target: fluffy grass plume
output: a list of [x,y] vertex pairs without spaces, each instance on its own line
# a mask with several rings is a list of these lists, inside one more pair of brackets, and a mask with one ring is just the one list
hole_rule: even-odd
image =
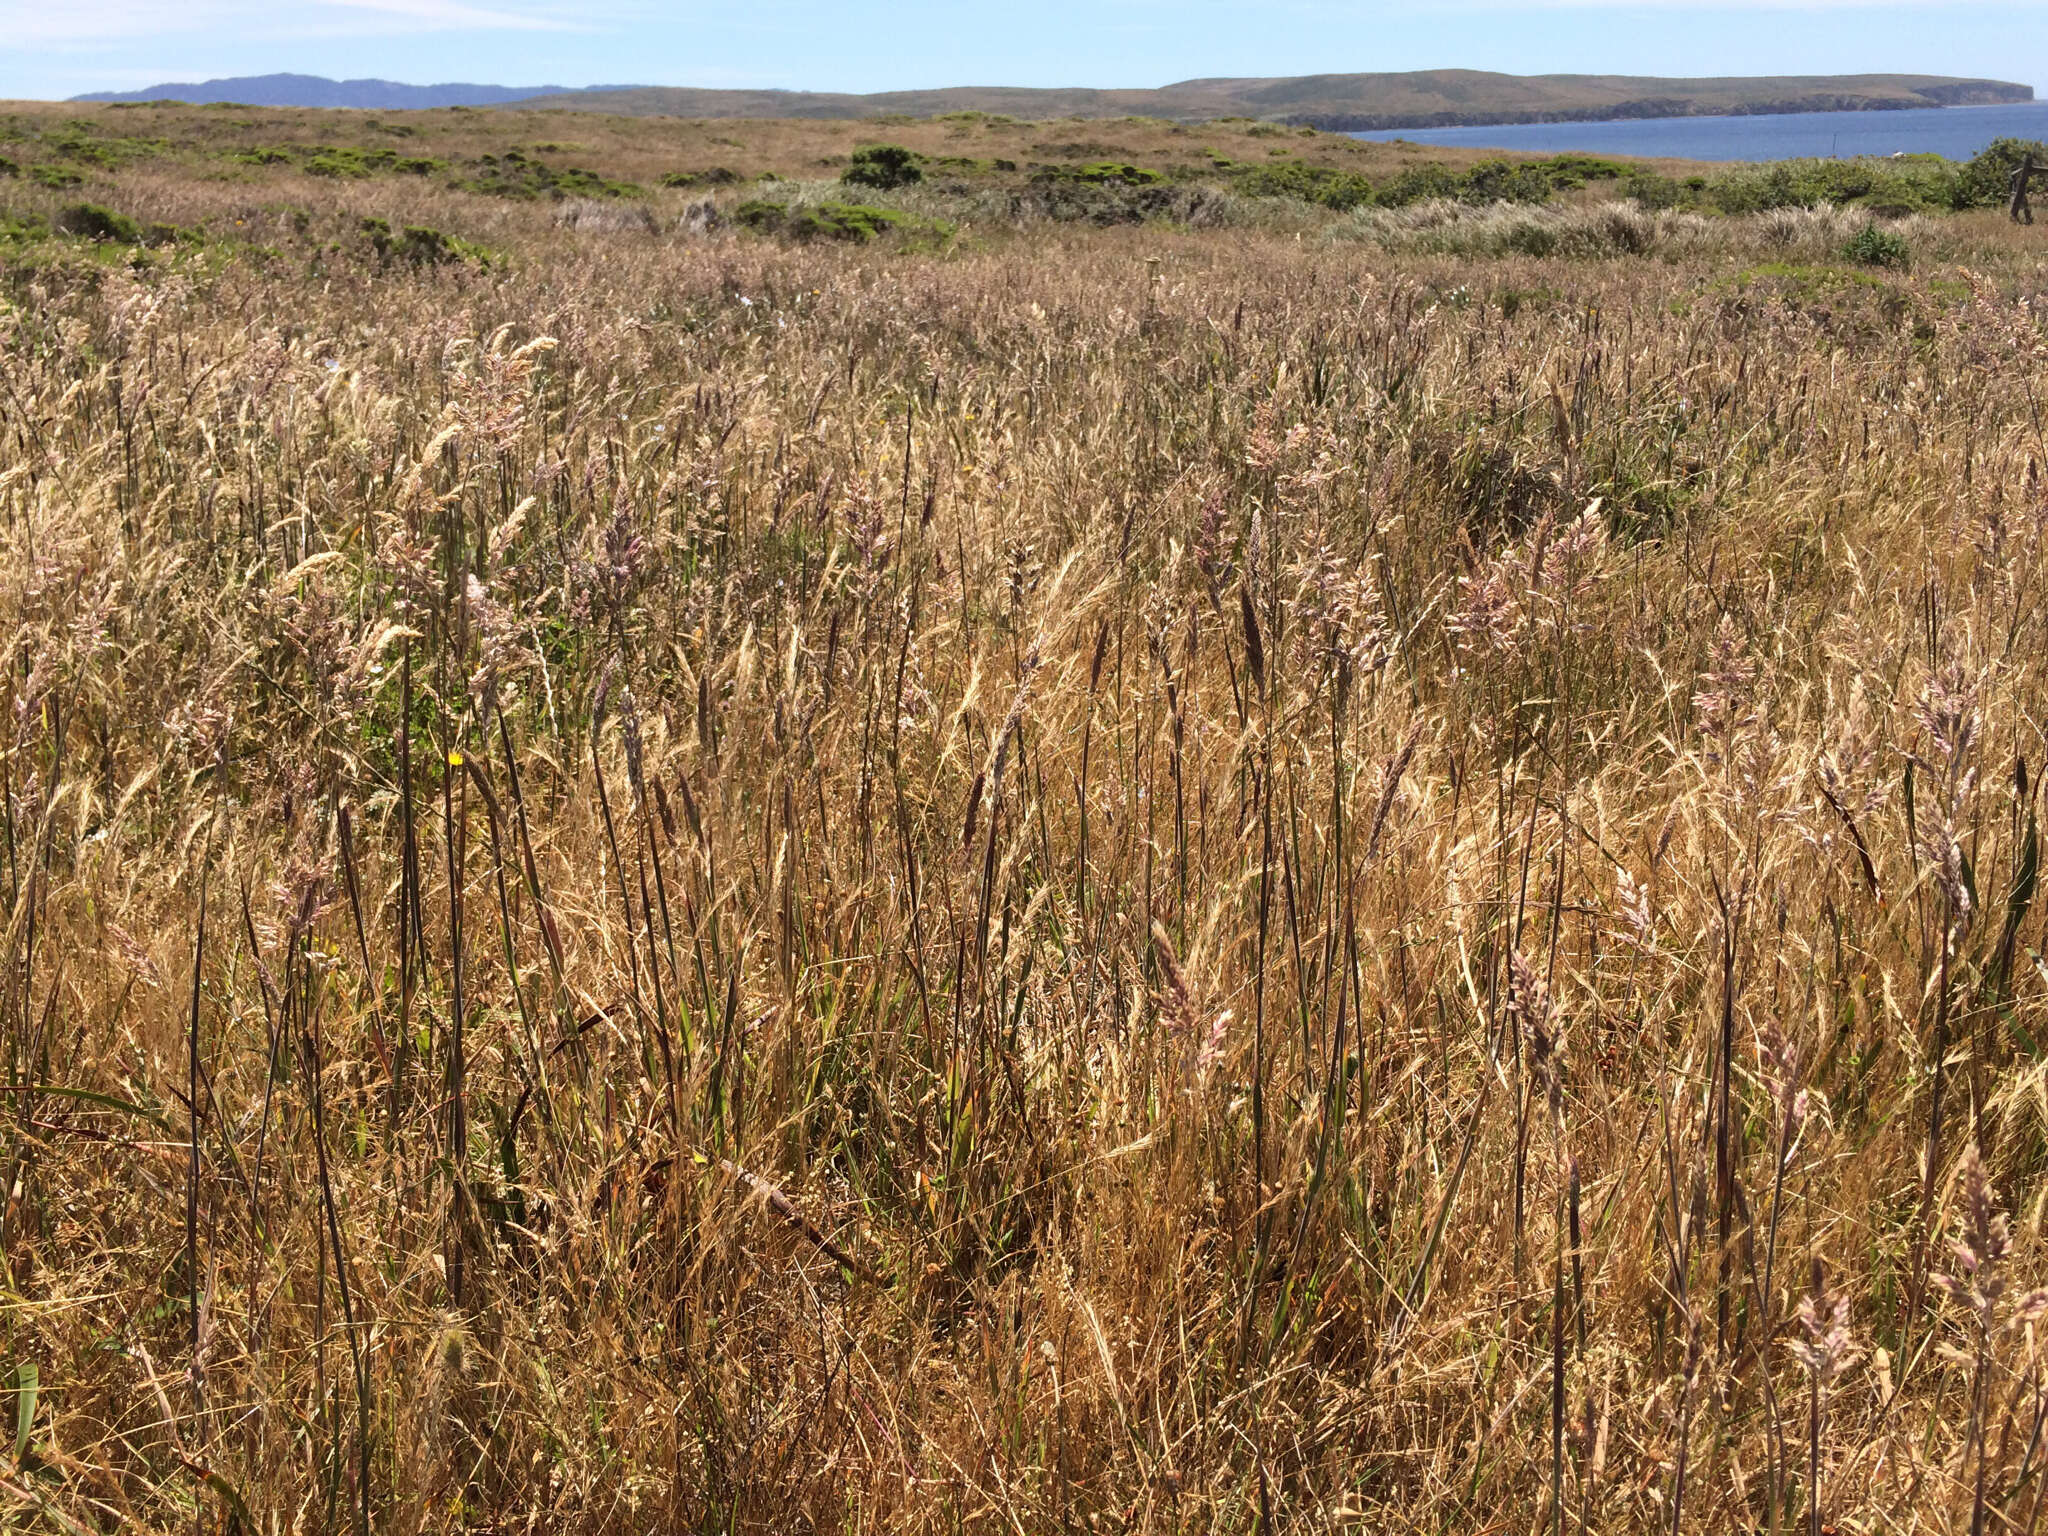
[[2048,694],[2042,246],[1985,214],[1914,222],[1911,265],[1870,270],[1838,254],[1862,218],[1651,214],[1608,206],[1116,228],[904,203],[957,238],[798,243],[737,228],[696,188],[647,203],[510,201],[403,175],[250,182],[141,159],[73,195],[18,179],[10,218],[83,196],[174,232],[155,248],[28,234],[0,252],[0,876],[7,904],[0,1007],[0,1508],[42,1531],[2033,1531],[2040,1514],[2048,1398],[2037,1342],[2048,1093],[2037,825]]

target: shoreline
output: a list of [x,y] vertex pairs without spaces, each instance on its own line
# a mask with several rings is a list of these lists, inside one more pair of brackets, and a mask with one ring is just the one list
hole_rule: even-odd
[[1639,103],[1623,103],[1599,113],[1433,114],[1395,116],[1387,114],[1305,114],[1275,120],[1290,126],[1309,127],[1328,132],[1369,133],[1423,132],[1473,128],[1602,126],[1616,123],[1747,119],[1765,117],[1806,117],[1853,113],[1859,114],[2011,108],[2042,104],[2040,96],[2031,93],[2025,98],[1954,103],[1890,99],[1833,98],[1824,103],[1767,102],[1734,110],[1630,110]]

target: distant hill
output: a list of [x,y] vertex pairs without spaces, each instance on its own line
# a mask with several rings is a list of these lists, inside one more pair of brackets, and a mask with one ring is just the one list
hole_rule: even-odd
[[[230,102],[258,106],[395,110],[498,105],[544,95],[552,97],[577,94],[558,86],[509,87],[461,83],[413,85],[375,79],[339,81],[298,74],[273,74],[264,76],[217,79],[196,83],[166,83],[138,91],[93,93],[72,98],[81,102],[131,102],[177,100],[195,104]],[[607,92],[630,91],[634,87],[604,87]]]
[[1132,115],[1187,119],[1244,116],[1341,131],[1714,115],[1919,108],[2033,101],[2032,86],[2001,81],[1913,75],[1674,78],[1580,75],[1517,76],[1465,70],[1191,80],[1157,89],[1045,89],[970,87],[857,95],[807,92],[646,87],[535,97],[519,104],[637,115],[704,117],[860,118],[892,114],[919,116],[973,110],[1031,118]]
[[1911,75],[1672,78],[1584,75],[1517,76],[1466,70],[1190,80],[1156,89],[966,87],[859,95],[790,91],[611,86],[576,89],[459,84],[411,85],[381,80],[339,81],[289,74],[158,85],[145,90],[80,96],[75,101],[128,102],[173,99],[194,103],[233,102],[259,106],[395,110],[466,106],[562,108],[636,116],[857,119],[895,114],[924,117],[969,109],[1033,119],[1132,115],[1185,120],[1249,117],[1339,131],[1848,110],[1875,110],[2029,102],[2033,87],[2002,81]]

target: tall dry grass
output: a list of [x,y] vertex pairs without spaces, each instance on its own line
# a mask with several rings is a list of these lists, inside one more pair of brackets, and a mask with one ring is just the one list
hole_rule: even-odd
[[945,258],[550,225],[545,209],[506,229],[504,266],[405,269],[326,241],[148,270],[15,269],[0,314],[0,602],[6,614],[3,1355],[8,1519],[53,1530],[1446,1530],[2034,1530],[2048,1399],[2034,1337],[2048,1134],[2037,827],[2044,596],[2039,249],[1981,233],[1981,263],[1864,283],[1738,278],[1738,258],[1476,261],[1244,235],[1059,230]]

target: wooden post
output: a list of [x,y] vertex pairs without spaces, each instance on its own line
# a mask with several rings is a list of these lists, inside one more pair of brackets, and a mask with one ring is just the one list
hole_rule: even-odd
[[2009,218],[2016,223],[2033,224],[2033,217],[2028,198],[2029,183],[2036,169],[2033,155],[2026,154],[2011,177],[2011,195],[2008,207]]

